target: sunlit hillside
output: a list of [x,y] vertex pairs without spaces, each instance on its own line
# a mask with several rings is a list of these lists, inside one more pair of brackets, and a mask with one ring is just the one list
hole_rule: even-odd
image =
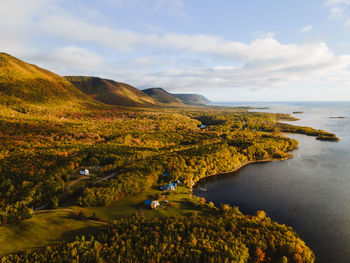
[[159,105],[159,103],[138,89],[132,86],[125,83],[117,82],[112,80],[104,79],[96,77],[74,76],[67,76],[66,79],[72,83],[75,87],[79,89],[86,94],[95,99],[99,101],[107,104],[123,106],[152,106]]
[[81,103],[84,101],[87,103],[92,103],[93,101],[79,90],[72,85],[69,81],[58,75],[34,65],[26,63],[6,53],[0,53],[0,91],[2,94],[1,99],[3,103],[13,104],[18,105],[19,103],[41,105],[52,105],[72,103]]

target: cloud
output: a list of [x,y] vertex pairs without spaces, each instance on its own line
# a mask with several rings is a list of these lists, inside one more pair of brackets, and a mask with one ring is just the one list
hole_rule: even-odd
[[350,0],[326,0],[328,1],[324,2],[325,5],[330,7],[330,18],[337,19],[341,19],[339,20],[344,21],[344,26],[350,26],[350,18],[346,15],[344,13],[345,8],[349,5],[350,5]]
[[312,30],[313,28],[313,26],[312,25],[308,25],[303,27],[300,29],[301,34],[302,33],[305,33]]
[[164,10],[169,14],[176,17],[184,18],[188,19],[189,17],[185,11],[185,4],[183,0],[156,0],[155,4],[154,4],[153,8],[158,11],[164,11]]
[[332,7],[330,10],[331,15],[329,16],[332,18],[343,18],[344,16],[344,9],[340,7]]
[[326,3],[324,4],[328,6],[339,5],[350,5],[350,0],[327,0],[323,3]]
[[[95,23],[83,16],[78,17],[70,11],[58,5],[59,0],[36,0],[30,1],[18,0],[15,5],[12,1],[4,0],[9,14],[16,12],[17,4],[22,4],[25,11],[21,11],[19,18],[6,14],[0,17],[0,48],[22,58],[63,75],[81,74],[86,75],[96,75],[130,83],[138,87],[148,87],[161,86],[176,92],[212,91],[222,89],[277,89],[291,86],[295,83],[306,82],[350,83],[349,71],[350,55],[335,55],[325,42],[300,43],[281,43],[274,34],[262,32],[255,34],[255,38],[249,42],[237,41],[214,35],[202,34],[185,34],[173,33],[162,30],[156,30],[148,34],[104,24],[97,19]],[[166,1],[158,1],[158,8],[165,8]],[[312,26],[306,26],[300,31],[305,32],[312,30]]]
[[344,24],[346,26],[350,26],[350,18],[347,18]]

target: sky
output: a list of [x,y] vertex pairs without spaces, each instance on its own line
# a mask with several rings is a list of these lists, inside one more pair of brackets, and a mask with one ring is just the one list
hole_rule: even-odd
[[86,75],[102,77],[128,83],[140,89],[155,87],[161,87],[172,93],[199,93],[214,101],[350,101],[350,0],[160,0],[0,0],[0,52],[6,52],[27,62],[32,63],[61,75]]

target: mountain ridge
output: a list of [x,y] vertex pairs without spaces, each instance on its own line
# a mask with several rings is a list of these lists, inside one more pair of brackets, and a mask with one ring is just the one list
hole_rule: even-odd
[[28,110],[22,109],[27,107],[31,108],[41,106],[48,108],[59,107],[77,106],[85,108],[88,106],[99,107],[106,104],[114,106],[137,107],[184,107],[190,105],[204,105],[208,100],[204,97],[198,94],[172,94],[161,88],[153,88],[140,90],[126,83],[116,81],[93,76],[61,76],[55,73],[32,64],[23,61],[4,52],[0,52],[0,101],[1,107],[7,107],[19,109],[24,112]]
[[91,76],[65,76],[65,78],[73,84],[77,88],[92,98],[103,103],[111,105],[124,106],[144,106],[157,106],[157,102],[152,98],[148,96],[138,89],[128,84],[122,82],[118,82],[113,80],[107,79]]
[[0,91],[3,97],[7,97],[8,102],[21,100],[23,103],[36,104],[50,104],[54,102],[58,104],[63,103],[67,103],[67,101],[76,102],[80,102],[84,101],[89,102],[93,102],[89,97],[74,87],[71,83],[61,76],[32,64],[27,63],[6,53],[1,52],[0,55]]
[[172,94],[181,100],[184,103],[188,105],[206,105],[212,102],[209,100],[204,96],[199,94],[191,93],[186,93],[181,94]]
[[152,98],[160,103],[167,104],[178,105],[182,105],[183,107],[183,102],[178,98],[168,92],[162,88],[148,88],[150,89],[145,89],[141,91],[143,92]]

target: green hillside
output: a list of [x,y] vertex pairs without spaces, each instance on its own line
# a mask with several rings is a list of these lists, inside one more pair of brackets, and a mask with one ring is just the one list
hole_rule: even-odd
[[151,97],[155,100],[159,102],[159,103],[177,105],[183,105],[182,101],[178,98],[161,88],[151,88],[143,90],[142,90],[144,93]]
[[190,105],[205,105],[210,103],[212,102],[203,96],[198,94],[174,94],[172,95],[178,98],[184,103]]
[[14,104],[33,104],[40,105],[44,104],[48,105],[67,104],[67,102],[93,102],[90,98],[77,89],[68,81],[64,78],[51,72],[31,64],[26,63],[12,56],[5,53],[0,53],[0,98],[1,104],[11,105]]
[[141,90],[145,93],[160,103],[180,106],[189,105],[205,105],[211,103],[208,99],[201,95],[197,94],[172,94],[161,88],[148,88],[150,89]]
[[101,78],[96,77],[76,76],[68,76],[64,77],[73,84],[77,88],[89,96],[99,101],[107,104],[123,106],[154,106],[158,104],[158,102],[133,86],[123,83]]

